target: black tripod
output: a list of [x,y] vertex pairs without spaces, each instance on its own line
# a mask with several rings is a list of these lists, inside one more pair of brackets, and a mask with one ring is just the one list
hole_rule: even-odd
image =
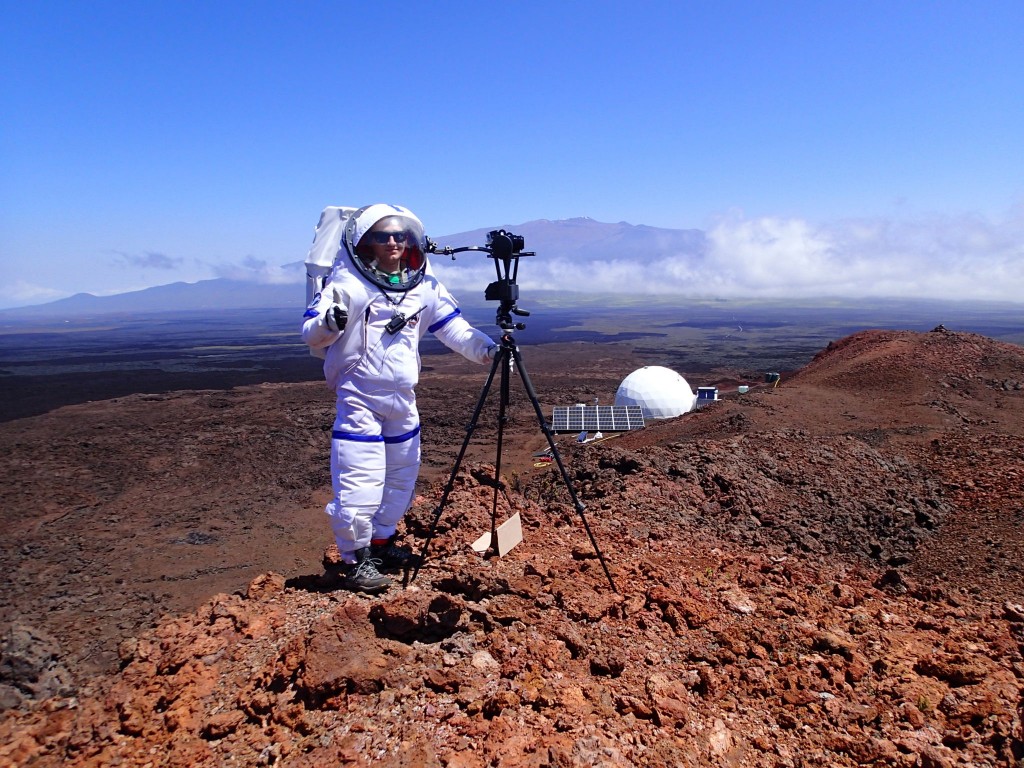
[[539,401],[529,377],[513,335],[514,331],[525,329],[525,324],[513,321],[511,315],[528,316],[528,312],[516,307],[518,288],[516,281],[519,255],[533,255],[521,253],[523,238],[501,231],[489,233],[489,248],[444,249],[443,253],[453,253],[463,250],[486,250],[495,261],[498,280],[487,287],[484,298],[500,300],[496,321],[502,332],[498,349],[467,429],[467,433],[435,511],[429,532],[409,582],[414,581],[423,563],[477,424],[496,374],[500,370],[500,393],[493,497],[491,513],[491,539],[487,552],[498,553],[497,514],[498,497],[503,485],[500,479],[504,429],[510,389],[510,370],[514,367],[518,372],[565,486],[613,591],[619,593],[585,515],[585,506],[579,501],[554,441],[553,436],[545,421]]

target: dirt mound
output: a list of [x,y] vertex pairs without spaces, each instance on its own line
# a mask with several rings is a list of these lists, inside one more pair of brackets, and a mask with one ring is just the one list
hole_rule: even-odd
[[[587,508],[577,511],[555,467],[534,467],[531,453],[544,442],[528,402],[515,402],[497,516],[521,515],[525,541],[502,558],[481,558],[466,545],[490,527],[494,489],[487,460],[494,431],[485,427],[459,475],[417,581],[375,599],[350,595],[319,572],[330,396],[311,385],[275,385],[93,403],[2,426],[0,441],[7,476],[18,480],[5,490],[4,621],[19,622],[0,658],[8,709],[0,723],[0,765],[411,765],[438,766],[709,765],[1010,765],[1024,759],[1024,492],[1024,350],[977,336],[938,330],[932,333],[864,332],[832,344],[805,369],[679,417],[593,444],[559,443],[573,487]],[[431,529],[441,488],[480,378],[456,361],[441,361],[421,388],[425,441],[437,440],[403,536],[418,549]],[[580,359],[575,377],[534,375],[538,391],[555,402],[613,391],[632,363],[626,356],[597,368]],[[206,588],[250,582],[241,591],[196,599]],[[34,655],[21,646],[31,636],[48,638]],[[562,349],[544,370],[572,367]],[[177,613],[145,630],[157,607]]]
[[831,345],[814,357],[811,363],[791,377],[790,382],[802,386],[826,387],[849,393],[858,391],[875,398],[894,398],[911,404],[924,399],[931,404],[944,399],[953,391],[963,399],[975,402],[982,410],[997,403],[984,396],[987,390],[1020,392],[1022,387],[1021,348],[974,334],[950,332],[940,327],[930,333],[918,334],[890,331],[867,331],[856,334]]

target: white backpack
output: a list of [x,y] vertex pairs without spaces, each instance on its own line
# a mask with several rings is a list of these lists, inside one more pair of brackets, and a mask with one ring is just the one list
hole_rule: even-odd
[[[328,206],[322,212],[315,230],[313,242],[305,260],[306,272],[306,308],[311,307],[316,303],[332,270],[335,259],[341,247],[341,237],[348,219],[358,208],[350,207]],[[311,349],[311,354],[324,359],[327,349]]]

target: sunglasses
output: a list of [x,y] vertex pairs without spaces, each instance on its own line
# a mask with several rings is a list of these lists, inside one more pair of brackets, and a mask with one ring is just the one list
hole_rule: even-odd
[[389,239],[393,237],[396,243],[400,244],[405,242],[409,237],[409,233],[405,231],[390,232],[384,231],[377,231],[368,233],[373,243],[382,244],[388,243]]

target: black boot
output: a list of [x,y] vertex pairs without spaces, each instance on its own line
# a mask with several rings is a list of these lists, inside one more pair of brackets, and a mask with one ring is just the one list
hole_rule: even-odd
[[372,556],[381,563],[383,568],[402,569],[415,566],[419,557],[407,549],[395,545],[397,534],[393,534],[390,538],[382,541],[375,540],[371,542],[370,549]]
[[370,548],[366,547],[355,551],[357,563],[350,566],[345,578],[345,587],[351,590],[363,592],[369,594],[375,594],[387,590],[391,585],[392,581],[377,570],[382,561],[372,556]]

